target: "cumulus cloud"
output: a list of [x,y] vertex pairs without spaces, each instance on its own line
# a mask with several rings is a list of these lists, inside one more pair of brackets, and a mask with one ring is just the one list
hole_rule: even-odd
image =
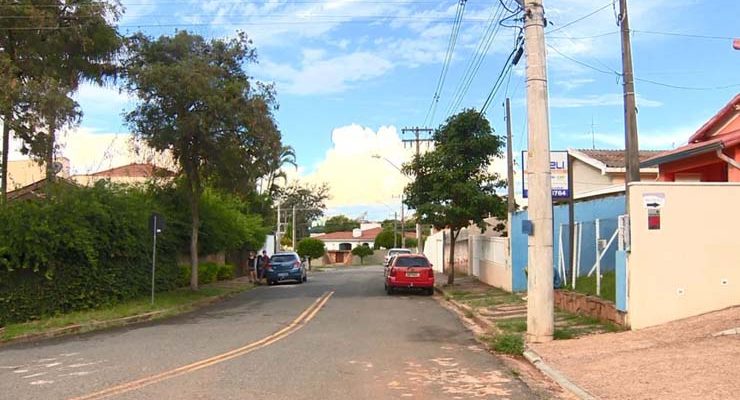
[[345,91],[355,83],[372,79],[381,76],[393,68],[393,64],[388,60],[375,54],[367,52],[356,52],[329,58],[324,58],[324,52],[315,50],[304,50],[302,63],[297,67],[286,64],[274,63],[268,60],[262,63],[259,68],[266,77],[277,82],[278,88],[281,92],[302,95],[327,94]]

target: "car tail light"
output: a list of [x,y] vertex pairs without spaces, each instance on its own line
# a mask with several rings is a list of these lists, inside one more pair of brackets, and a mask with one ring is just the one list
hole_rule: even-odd
[[268,271],[272,271],[272,266],[268,263],[267,262],[266,269]]
[[301,266],[301,262],[299,261],[295,261],[293,265],[294,267],[294,269],[299,269]]
[[397,269],[395,267],[391,267],[389,274],[390,276],[395,277],[397,272]]

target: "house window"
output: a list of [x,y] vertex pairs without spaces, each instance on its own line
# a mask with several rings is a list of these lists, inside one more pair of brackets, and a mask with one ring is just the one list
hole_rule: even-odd
[[342,251],[350,251],[352,247],[351,243],[340,243],[339,246],[339,250]]

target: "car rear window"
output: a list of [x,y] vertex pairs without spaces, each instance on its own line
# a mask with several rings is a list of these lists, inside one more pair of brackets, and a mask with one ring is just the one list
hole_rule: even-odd
[[291,262],[296,261],[296,257],[297,256],[288,254],[286,255],[274,255],[270,260],[271,262],[276,263],[280,263]]
[[404,267],[430,267],[429,261],[423,257],[400,257],[395,261],[395,266]]

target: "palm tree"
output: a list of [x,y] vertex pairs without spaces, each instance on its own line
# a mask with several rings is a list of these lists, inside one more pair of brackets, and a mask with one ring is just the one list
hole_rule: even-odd
[[283,168],[286,165],[291,165],[297,169],[297,164],[295,151],[293,147],[288,145],[289,146],[282,146],[277,156],[270,161],[269,169],[270,171],[267,177],[265,189],[270,193],[274,193],[276,189],[275,182],[279,179],[283,179],[284,182],[287,182],[287,176]]

